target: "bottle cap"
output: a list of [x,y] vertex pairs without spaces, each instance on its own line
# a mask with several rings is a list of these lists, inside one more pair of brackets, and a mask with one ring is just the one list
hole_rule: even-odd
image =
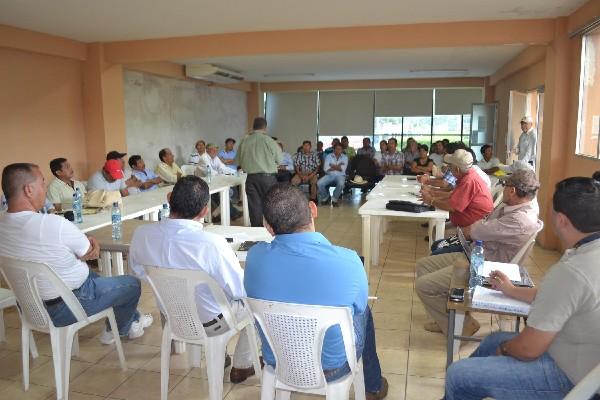
[[483,245],[483,241],[481,240],[476,240],[475,243],[476,246],[481,246]]
[[119,203],[117,202],[113,202],[113,207],[118,207],[119,205]]
[[163,208],[169,208],[169,204],[168,203],[164,203],[163,206]]

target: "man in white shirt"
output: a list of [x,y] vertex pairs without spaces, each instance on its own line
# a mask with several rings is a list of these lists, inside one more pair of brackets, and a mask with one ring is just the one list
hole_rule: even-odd
[[[123,197],[130,194],[128,185],[124,178],[124,174],[122,169],[121,160],[112,159],[106,161],[102,169],[91,176],[88,181],[88,191],[91,192],[96,190],[119,191]],[[135,178],[135,181],[131,180],[129,181],[136,190],[142,183]]]
[[[128,335],[132,339],[142,336],[145,328],[153,322],[150,315],[141,316],[136,309],[141,292],[139,279],[127,275],[115,277],[101,277],[90,271],[85,261],[98,258],[99,252],[98,242],[92,237],[87,237],[73,224],[60,216],[48,214],[41,214],[37,212],[43,205],[46,197],[46,190],[44,178],[38,166],[33,164],[19,163],[6,166],[2,174],[2,188],[7,198],[9,207],[7,212],[0,215],[0,255],[3,256],[47,264],[75,295],[88,315],[94,314],[109,307],[113,307],[120,336]],[[55,325],[60,327],[69,325],[77,321],[71,312],[51,283],[38,279],[38,290],[47,310]],[[100,337],[101,343],[108,344],[114,342],[112,334],[106,331]]]
[[482,146],[480,151],[482,155],[482,158],[477,164],[481,170],[487,174],[493,174],[499,170],[501,164],[498,158],[493,155],[493,148],[490,144],[486,144]]
[[189,159],[189,163],[198,165],[199,164],[206,166],[209,162],[208,155],[206,152],[206,144],[204,140],[197,140],[195,147],[195,151],[191,154]]
[[278,182],[290,182],[294,171],[294,161],[291,155],[283,150],[283,145],[281,142],[277,142],[282,152],[282,163],[278,166],[277,179]]
[[174,156],[172,152],[169,148],[165,148],[160,150],[159,155],[160,162],[156,168],[156,172],[162,179],[164,181],[171,184],[175,184],[184,174],[180,167],[174,162]]
[[529,116],[524,116],[520,122],[522,132],[519,138],[518,144],[514,150],[518,156],[518,160],[523,161],[533,166],[535,165],[536,151],[537,135],[533,127],[533,119]]
[[443,158],[446,153],[443,142],[442,141],[438,141],[434,143],[432,147],[432,151],[429,157],[434,163],[435,167],[441,168],[443,165]]
[[62,209],[62,205],[70,206],[73,202],[73,195],[78,188],[82,196],[87,192],[82,182],[73,180],[74,172],[69,162],[64,158],[55,158],[50,163],[50,171],[55,177],[48,187],[47,196],[48,199],[53,205],[56,210],[61,211]]
[[[173,269],[189,269],[205,271],[220,285],[231,304],[233,310],[241,319],[249,314],[241,300],[246,295],[243,283],[243,271],[235,254],[225,238],[212,233],[205,232],[201,221],[208,213],[209,187],[201,178],[194,176],[186,176],[178,181],[169,196],[170,210],[170,217],[160,222],[141,226],[134,232],[130,250],[130,266],[140,278],[145,276],[144,265],[149,265]],[[220,319],[221,311],[208,288],[201,286],[196,289],[198,313],[209,336],[215,336],[229,329],[226,323]],[[247,335],[243,332],[239,338],[235,350],[230,378],[233,383],[239,383],[255,373],[251,359],[251,354]]]
[[333,184],[335,187],[331,201],[332,207],[337,207],[340,196],[342,193],[345,183],[346,177],[345,173],[348,166],[348,157],[343,152],[343,148],[341,144],[336,144],[334,148],[334,152],[326,156],[323,169],[326,174],[317,181],[320,205],[329,205],[329,186]]

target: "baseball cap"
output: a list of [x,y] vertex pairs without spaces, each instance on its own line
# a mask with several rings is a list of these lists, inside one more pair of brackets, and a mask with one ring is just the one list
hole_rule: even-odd
[[525,192],[533,191],[539,189],[540,184],[536,176],[534,171],[530,169],[520,169],[515,171],[504,179],[504,182],[509,184]]
[[521,123],[525,122],[526,123],[533,123],[533,120],[531,116],[526,116],[528,115],[524,116],[523,116],[520,121]]
[[470,152],[463,149],[457,149],[454,153],[445,155],[443,161],[447,164],[455,165],[462,171],[467,170],[472,167],[473,163],[473,158]]
[[121,153],[117,151],[110,151],[106,156],[106,160],[116,160],[120,159],[126,155],[128,153]]
[[114,180],[121,179],[124,177],[120,161],[116,159],[110,159],[105,162],[103,169],[113,178]]

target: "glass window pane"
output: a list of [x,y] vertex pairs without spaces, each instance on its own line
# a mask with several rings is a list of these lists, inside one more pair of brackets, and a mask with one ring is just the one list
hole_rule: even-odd
[[464,114],[462,118],[463,118],[462,140],[468,147],[470,144],[471,121],[471,114]]
[[399,147],[402,148],[405,146],[407,139],[411,137],[415,139],[418,143],[430,145],[431,143],[431,117],[427,116],[420,117],[404,117],[403,124],[404,129],[403,134],[402,143],[399,143]]
[[581,74],[580,77],[580,93],[578,127],[578,134],[577,153],[583,155],[595,157],[599,157],[598,150],[598,142],[600,126],[600,58],[600,28],[583,37],[582,44]]

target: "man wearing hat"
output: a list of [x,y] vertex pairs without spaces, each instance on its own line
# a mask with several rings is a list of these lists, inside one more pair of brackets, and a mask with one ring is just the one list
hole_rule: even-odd
[[[528,169],[516,171],[503,182],[503,203],[495,209],[489,217],[478,221],[472,224],[461,228],[466,240],[483,240],[486,261],[509,262],[534,233],[540,230],[544,224],[538,219],[538,212],[535,197],[540,185],[533,170]],[[446,309],[451,280],[455,268],[464,268],[466,276],[469,264],[465,253],[461,252],[433,255],[419,259],[416,265],[417,277],[415,289],[427,312],[434,320],[425,324],[425,330],[433,332],[447,333],[447,313]],[[463,332],[469,337],[480,328],[478,322],[467,314],[465,320]]]
[[120,159],[108,159],[105,163],[102,169],[91,176],[88,181],[88,193],[95,190],[120,191],[121,195],[125,196],[129,195],[129,187],[139,188],[142,183],[135,178],[135,182],[129,181],[129,185],[125,181],[122,167],[122,163]]
[[537,136],[535,131],[533,128],[533,119],[529,116],[524,116],[520,122],[522,132],[521,134],[515,151],[518,156],[518,160],[526,162],[530,165],[534,166],[536,155],[536,148]]

